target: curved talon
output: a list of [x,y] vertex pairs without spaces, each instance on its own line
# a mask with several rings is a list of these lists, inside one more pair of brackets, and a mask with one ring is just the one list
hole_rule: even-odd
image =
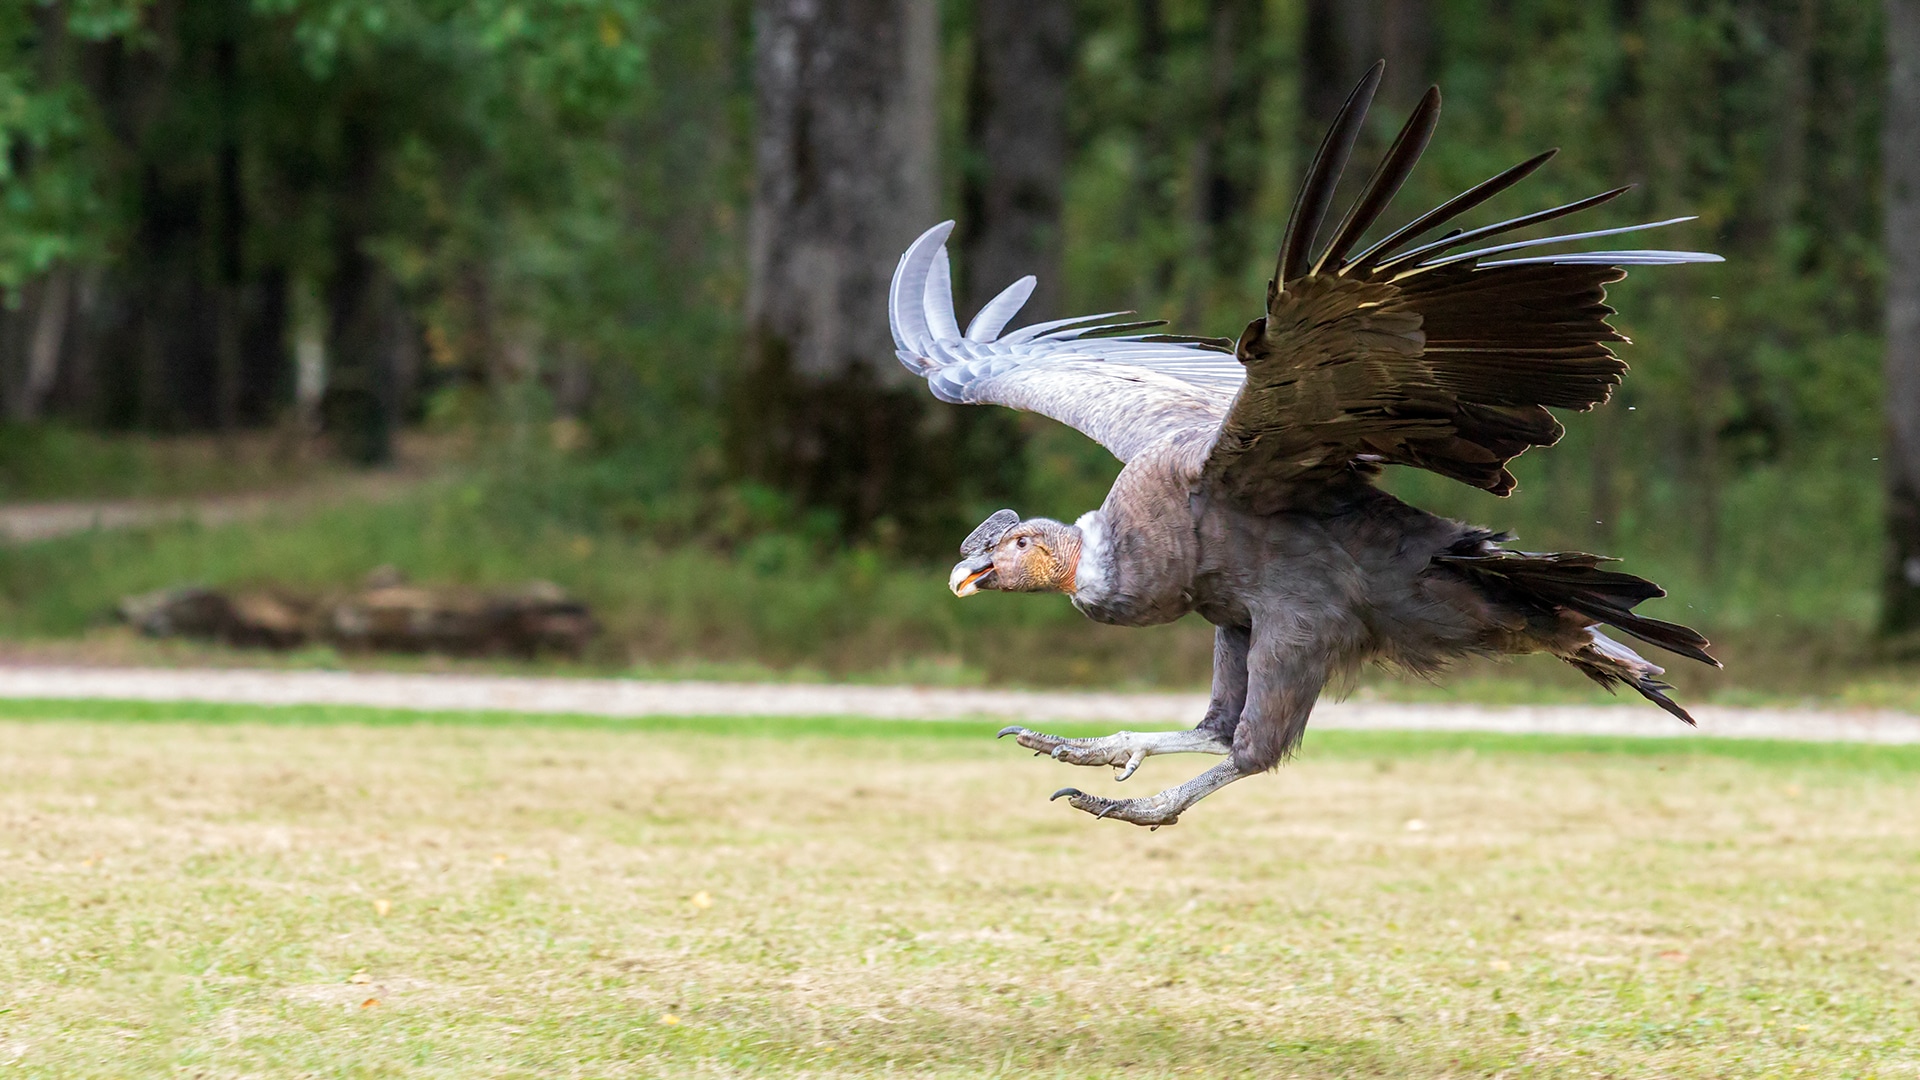
[[1117,804],[1110,803],[1102,809],[1096,816],[1096,820],[1104,819],[1110,813],[1117,808]]
[[1009,725],[1001,729],[996,735],[996,739],[1003,738],[1011,734],[1018,734],[1025,733],[1027,729],[1019,725]]
[[1083,796],[1085,793],[1076,788],[1070,787],[1064,787],[1054,792],[1049,798],[1049,802],[1054,801],[1062,797]]
[[1115,778],[1116,782],[1124,781],[1132,776],[1145,759],[1146,755],[1139,751],[1135,751],[1129,758],[1123,769],[1116,774]]

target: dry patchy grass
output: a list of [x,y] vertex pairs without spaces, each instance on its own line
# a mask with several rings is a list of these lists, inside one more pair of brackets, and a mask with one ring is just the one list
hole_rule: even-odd
[[[1517,743],[1321,736],[1282,775],[1239,783],[1158,834],[1088,819],[1044,798],[1055,785],[1095,778],[981,738],[629,731],[592,726],[73,722],[0,722],[0,1075],[657,1076],[1919,1076],[1920,771],[1861,758],[1747,759],[1680,752],[1597,753]],[[1204,759],[1154,759],[1129,788],[1179,779]]]

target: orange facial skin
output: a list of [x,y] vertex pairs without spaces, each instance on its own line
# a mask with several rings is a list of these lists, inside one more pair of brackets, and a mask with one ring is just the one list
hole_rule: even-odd
[[1039,518],[1019,523],[1005,533],[989,556],[968,559],[955,566],[949,585],[955,595],[963,597],[984,590],[1019,592],[1074,592],[1082,541],[1077,528],[1047,519]]

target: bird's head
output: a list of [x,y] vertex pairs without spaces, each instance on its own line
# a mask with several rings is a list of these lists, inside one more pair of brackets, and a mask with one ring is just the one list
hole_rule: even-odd
[[1022,521],[1014,511],[1001,509],[973,531],[961,546],[962,560],[953,568],[948,585],[959,598],[984,590],[1019,592],[1054,591],[1072,593],[1081,550],[1081,535],[1077,527],[1041,517]]

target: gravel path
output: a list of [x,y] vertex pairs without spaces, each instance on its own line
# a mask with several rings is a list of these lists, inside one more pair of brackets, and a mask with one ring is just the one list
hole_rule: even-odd
[[[1007,718],[1039,726],[1050,720],[1114,724],[1115,728],[1188,725],[1204,712],[1204,694],[1042,692],[849,685],[763,684],[300,671],[132,669],[24,666],[0,668],[0,699],[187,701],[265,705],[331,704],[426,710],[496,710],[623,717],[659,715],[863,716],[900,719]],[[1907,744],[1920,743],[1920,716],[1884,711],[1832,711],[1695,707],[1701,728],[1696,733],[1649,706],[1502,706],[1325,701],[1314,713],[1314,727],[1368,730],[1445,730],[1556,734],[1755,738]]]

